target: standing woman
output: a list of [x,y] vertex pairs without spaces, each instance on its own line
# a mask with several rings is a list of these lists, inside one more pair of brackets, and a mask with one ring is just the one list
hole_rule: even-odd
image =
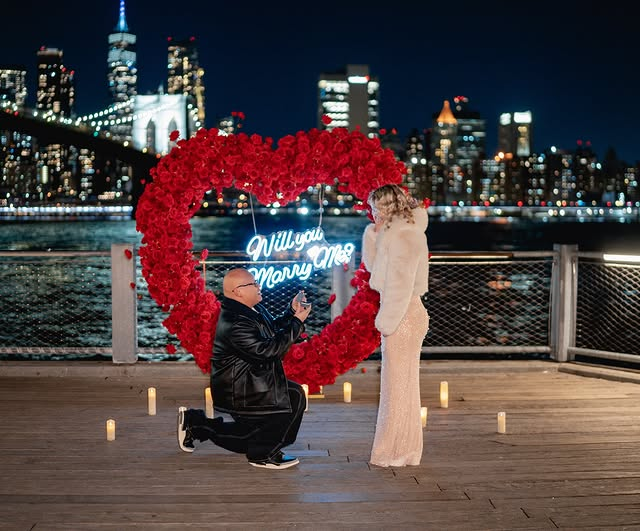
[[371,192],[368,199],[375,222],[367,226],[363,235],[362,252],[365,266],[370,273],[370,287],[380,293],[380,307],[375,320],[375,325],[382,335],[382,359],[380,399],[375,433],[370,462],[375,465],[384,467],[393,466],[419,465],[422,456],[423,440],[420,412],[421,405],[419,375],[421,346],[428,329],[429,317],[420,297],[428,290],[428,249],[425,231],[428,223],[427,210],[398,185],[385,185]]

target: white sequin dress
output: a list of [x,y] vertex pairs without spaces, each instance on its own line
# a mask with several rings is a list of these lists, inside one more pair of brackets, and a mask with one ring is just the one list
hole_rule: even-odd
[[382,362],[380,399],[374,439],[370,461],[374,465],[386,467],[393,466],[420,465],[423,446],[423,435],[420,411],[421,406],[419,377],[420,365],[420,354],[423,338],[427,332],[429,319],[420,297],[415,296],[410,300],[409,308],[395,333],[382,338]]
[[423,437],[420,412],[421,407],[419,374],[421,345],[428,330],[429,318],[421,299],[428,287],[428,249],[426,239],[427,216],[425,209],[419,208],[414,211],[415,223],[409,224],[404,220],[392,220],[391,225],[376,233],[372,224],[364,230],[362,251],[365,266],[371,273],[370,286],[380,293],[381,304],[376,319],[376,327],[382,334],[382,362],[380,399],[370,463],[381,467],[416,465],[420,464],[423,447]]

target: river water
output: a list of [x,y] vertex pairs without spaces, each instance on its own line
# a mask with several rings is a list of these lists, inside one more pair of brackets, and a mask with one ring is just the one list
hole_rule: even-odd
[[[442,221],[432,218],[427,232],[430,249],[434,251],[488,251],[549,250],[556,244],[577,244],[582,251],[625,252],[640,253],[640,224],[608,221],[582,223],[569,221],[543,222],[516,219],[510,222],[500,218],[492,221]],[[0,224],[0,250],[63,250],[108,251],[112,243],[133,243],[140,246],[142,235],[136,232],[135,220],[119,221],[66,221],[6,222]],[[251,216],[195,218],[191,220],[194,250],[206,248],[210,251],[241,251],[255,232]],[[320,221],[328,242],[351,241],[359,252],[361,234],[368,221],[365,217],[325,217]],[[291,228],[297,231],[316,227],[320,219],[293,215],[271,216],[256,216],[256,230],[260,235]]]

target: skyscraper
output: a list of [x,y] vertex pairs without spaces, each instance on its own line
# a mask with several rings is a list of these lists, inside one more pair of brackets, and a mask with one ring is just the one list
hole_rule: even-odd
[[75,100],[74,72],[63,65],[63,51],[55,48],[47,48],[43,46],[37,53],[38,68],[38,79],[36,108],[40,111],[50,111],[57,116],[72,117]]
[[432,161],[434,166],[447,167],[453,164],[455,160],[457,132],[457,121],[453,114],[448,100],[444,100],[442,109],[435,118],[432,130],[431,141],[431,145]]
[[[63,51],[55,48],[42,47],[37,53],[38,65],[38,85],[36,97],[36,109],[42,113],[50,113],[57,117],[71,117],[74,113],[75,94],[74,81],[74,72],[63,65]],[[45,197],[45,201],[67,198],[76,194],[76,188],[70,163],[73,153],[69,146],[58,144],[48,144],[39,146],[38,175],[38,191]]]
[[118,21],[113,33],[109,34],[108,39],[109,48],[107,61],[108,73],[107,72],[109,92],[111,96],[112,103],[116,104],[113,111],[109,116],[109,120],[113,120],[115,124],[110,126],[110,133],[114,139],[123,142],[130,142],[132,138],[132,130],[133,108],[132,98],[137,95],[137,69],[136,36],[130,33],[125,16],[125,0],[120,0],[119,16]]
[[27,95],[26,76],[26,67],[17,65],[7,65],[5,66],[0,66],[0,102],[6,102],[13,103],[19,107],[24,107]]
[[414,128],[407,137],[402,158],[407,168],[407,173],[403,180],[406,187],[414,196],[419,198],[432,197],[433,193],[429,176],[427,154],[428,150],[425,141],[425,134]]
[[[38,198],[34,193],[37,187],[36,156],[36,149],[33,136],[13,131],[0,129],[0,206],[20,206]],[[27,94],[26,81],[26,68],[18,65],[0,66],[0,104],[20,108],[24,107]]]
[[525,111],[521,112],[505,113],[500,114],[498,130],[498,152],[510,153],[517,157],[527,157],[531,155],[532,151],[532,115],[531,111]]
[[454,104],[453,113],[457,121],[457,126],[455,148],[455,160],[457,164],[468,171],[476,163],[485,157],[486,151],[486,120],[482,119],[480,113],[469,108],[469,99],[464,96],[457,96],[453,98]]
[[446,201],[474,201],[479,197],[481,185],[482,162],[486,149],[486,123],[479,113],[468,108],[468,99],[464,96],[455,96],[454,101],[455,108],[451,109],[449,101],[445,99],[441,111],[433,115],[433,122],[431,138],[432,190],[441,190]]
[[195,37],[191,37],[187,40],[178,40],[168,37],[168,66],[167,89],[168,94],[184,94],[187,98],[187,120],[189,136],[193,134],[200,128],[204,126],[205,120],[205,88],[203,83],[204,69],[200,67]]
[[[331,130],[336,127],[344,127],[354,131],[358,126],[360,131],[369,137],[377,136],[380,127],[379,114],[379,83],[377,79],[370,76],[368,65],[347,65],[344,69],[330,73],[322,73],[319,78],[318,85],[318,128]],[[323,124],[322,115],[326,115],[332,119],[331,124]]]

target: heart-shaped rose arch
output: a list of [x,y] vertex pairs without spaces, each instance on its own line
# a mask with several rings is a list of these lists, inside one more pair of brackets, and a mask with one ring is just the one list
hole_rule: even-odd
[[[274,150],[272,139],[254,135],[220,135],[217,129],[201,129],[190,140],[182,140],[150,171],[153,181],[147,185],[139,201],[136,214],[137,230],[143,234],[140,254],[143,275],[148,284],[149,293],[168,316],[162,323],[192,355],[203,372],[209,372],[213,341],[221,303],[212,291],[208,290],[198,269],[199,257],[194,257],[190,219],[199,209],[206,191],[214,189],[221,195],[223,189],[232,187],[255,195],[259,202],[266,205],[276,201],[283,205],[295,200],[300,193],[317,184],[338,185],[338,190],[365,199],[370,191],[384,184],[400,183],[406,170],[404,164],[396,160],[391,150],[383,148],[378,138],[370,139],[358,131],[349,132],[341,127],[330,131],[310,130],[281,138]],[[335,383],[335,378],[368,357],[380,345],[380,336],[373,325],[380,300],[378,294],[369,288],[367,271],[362,267],[356,272],[351,284],[358,289],[343,313],[317,335],[293,346],[285,359],[285,369],[290,379],[309,385],[310,392],[316,392],[320,386]]]

